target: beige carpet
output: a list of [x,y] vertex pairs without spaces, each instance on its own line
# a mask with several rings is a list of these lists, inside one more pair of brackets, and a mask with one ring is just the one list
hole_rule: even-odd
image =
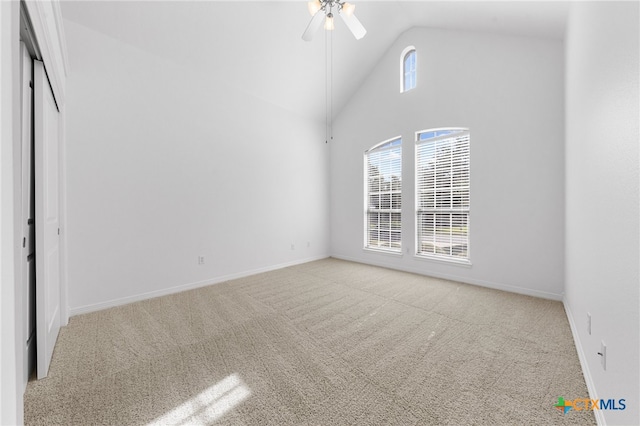
[[571,411],[565,415],[553,407],[560,395],[569,400],[588,396],[566,316],[561,303],[332,259],[326,259],[169,296],[75,317],[61,332],[47,380],[29,382],[25,397],[25,420],[27,424],[107,424],[352,425],[505,424],[595,424],[593,413]]

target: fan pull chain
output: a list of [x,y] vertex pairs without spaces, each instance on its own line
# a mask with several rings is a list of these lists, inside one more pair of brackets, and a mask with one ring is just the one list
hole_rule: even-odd
[[332,123],[333,115],[333,35],[333,31],[325,31],[325,143],[328,143],[329,140],[333,140],[333,127]]
[[330,67],[330,114],[329,118],[330,128],[329,127],[330,135],[330,139],[333,140],[333,31],[330,31],[330,55],[331,53]]
[[332,119],[333,115],[333,101],[332,97],[333,81],[333,31],[325,31],[325,143],[333,139]]

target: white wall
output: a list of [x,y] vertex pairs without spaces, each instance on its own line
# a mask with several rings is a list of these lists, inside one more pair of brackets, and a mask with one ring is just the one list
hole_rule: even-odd
[[20,269],[18,265],[15,210],[20,204],[17,199],[18,193],[14,184],[19,181],[18,170],[15,165],[19,164],[20,152],[20,109],[19,12],[20,6],[18,2],[0,2],[0,90],[0,282],[0,424],[18,424],[22,422],[23,415],[22,350],[22,295],[18,278]]
[[[564,254],[564,162],[563,41],[419,28],[414,28],[402,34],[386,53],[357,93],[336,119],[331,153],[332,255],[338,257],[560,300],[563,289]],[[446,126],[470,128],[471,139],[471,219],[470,236],[471,268],[415,258],[414,173],[414,131]],[[363,190],[363,152],[373,145],[397,135],[403,136],[403,254],[399,256],[374,253],[363,249],[364,213]],[[405,93],[399,93],[399,65],[401,52],[408,45],[416,46],[418,66],[417,88]]]
[[[213,282],[328,255],[328,153],[322,124],[297,115],[226,84],[224,73],[200,70],[147,52],[70,21],[65,21],[71,68],[68,84],[67,113],[67,142],[69,302],[72,314]],[[205,256],[205,265],[197,265],[199,255]]]
[[[627,408],[623,411],[601,411],[596,413],[609,424],[640,424],[639,363],[639,289],[640,285],[639,264],[640,253],[639,228],[639,83],[639,18],[637,2],[585,2],[573,4],[569,20],[566,41],[566,295],[565,301],[592,398],[626,398]],[[603,371],[598,354],[601,340],[607,345],[607,369]],[[587,311],[592,315],[592,335],[587,334]]]

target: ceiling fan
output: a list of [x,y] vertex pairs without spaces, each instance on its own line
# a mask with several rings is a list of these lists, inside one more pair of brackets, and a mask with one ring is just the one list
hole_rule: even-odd
[[330,31],[334,29],[334,15],[338,14],[343,20],[356,39],[361,39],[366,34],[366,30],[354,14],[355,5],[348,3],[343,0],[314,0],[308,2],[308,8],[312,18],[302,36],[303,40],[307,41],[311,41],[314,35],[318,30],[324,19],[324,29]]

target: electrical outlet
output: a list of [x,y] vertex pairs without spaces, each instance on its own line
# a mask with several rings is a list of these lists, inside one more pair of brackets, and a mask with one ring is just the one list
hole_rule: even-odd
[[310,241],[307,241],[307,248],[309,248],[311,244]]
[[606,357],[607,355],[606,350],[606,346],[604,342],[602,340],[601,342],[601,348],[599,353],[598,354],[601,358],[601,364],[604,370],[606,371]]
[[291,250],[295,250],[295,246],[292,242],[291,246]]
[[587,329],[588,335],[591,335],[592,333],[592,322],[591,315],[588,311],[587,313]]
[[205,257],[203,256],[198,256],[198,264],[201,265],[205,264]]

